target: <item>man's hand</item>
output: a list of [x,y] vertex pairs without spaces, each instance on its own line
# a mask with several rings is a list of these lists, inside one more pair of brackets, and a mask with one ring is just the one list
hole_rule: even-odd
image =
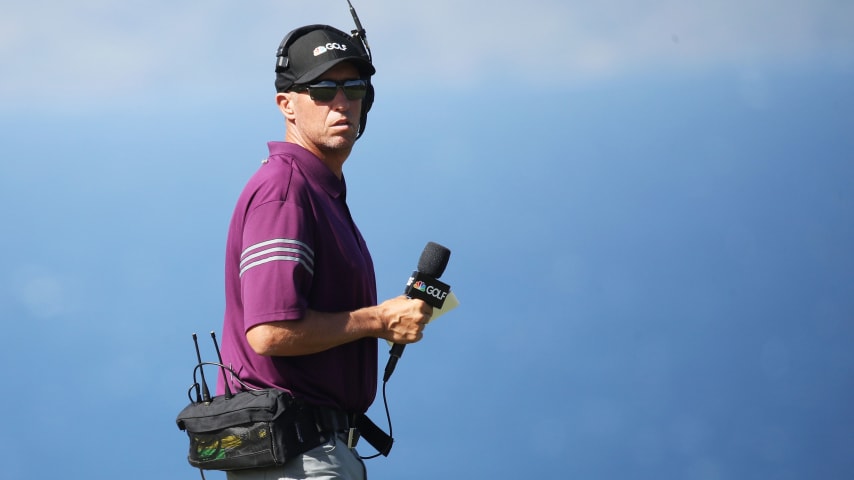
[[384,332],[380,334],[381,338],[397,344],[406,344],[418,342],[423,336],[423,329],[432,316],[433,307],[420,299],[411,299],[402,295],[382,302],[378,307],[380,314],[380,318],[385,328]]

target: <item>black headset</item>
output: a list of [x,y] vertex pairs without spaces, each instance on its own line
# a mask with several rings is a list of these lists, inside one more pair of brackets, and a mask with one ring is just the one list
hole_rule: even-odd
[[[365,39],[364,31],[361,27],[357,20],[357,30],[353,30],[353,35],[349,35],[342,31],[328,25],[316,24],[300,27],[290,32],[285,36],[277,50],[275,71],[278,73],[286,72],[289,68],[289,63],[288,52],[291,45],[299,38],[315,30],[326,30],[331,31],[353,40],[353,42],[359,50],[360,56],[372,64],[372,60],[369,48]],[[367,91],[365,96],[362,100],[362,109],[360,117],[360,121],[359,130],[356,138],[360,138],[365,129],[367,120],[367,115],[372,106],[375,96],[374,88],[371,82],[370,76],[366,79],[367,85]]]

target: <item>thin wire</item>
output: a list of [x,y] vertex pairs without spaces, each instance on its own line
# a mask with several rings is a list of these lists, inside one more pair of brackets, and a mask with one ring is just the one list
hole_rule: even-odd
[[[389,408],[386,393],[386,389],[387,381],[383,381],[382,390],[382,394],[389,430],[389,438],[393,438],[393,431]],[[376,454],[369,456],[360,456],[361,459],[366,460],[376,458],[383,454],[382,452],[377,452]]]
[[212,366],[216,366],[229,371],[232,375],[232,378],[238,383],[246,390],[260,391],[261,389],[249,386],[241,380],[236,372],[229,366],[216,362],[202,362],[194,367],[193,378],[194,382],[197,382],[196,375],[200,368],[206,365]]

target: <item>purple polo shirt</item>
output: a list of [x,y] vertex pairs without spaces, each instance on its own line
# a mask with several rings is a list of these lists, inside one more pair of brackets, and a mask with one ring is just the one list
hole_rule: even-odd
[[[229,228],[226,251],[226,306],[221,348],[224,364],[231,366],[243,382],[257,388],[276,387],[287,390],[311,403],[338,408],[351,412],[365,412],[375,397],[377,382],[377,339],[365,338],[311,355],[284,357],[269,357],[256,354],[246,342],[245,332],[255,325],[276,321],[300,321],[308,309],[324,312],[350,311],[377,303],[373,263],[365,242],[350,215],[346,202],[346,183],[340,180],[312,153],[293,143],[269,142],[269,156],[248,182],[238,200]],[[223,379],[220,373],[217,392],[224,393]],[[237,382],[230,378],[231,391],[240,390]]]

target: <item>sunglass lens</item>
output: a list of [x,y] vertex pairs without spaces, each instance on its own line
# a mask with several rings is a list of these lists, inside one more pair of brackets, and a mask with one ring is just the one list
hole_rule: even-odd
[[348,100],[355,100],[362,99],[366,96],[367,87],[364,82],[359,81],[359,84],[345,84],[343,88],[345,95]]
[[326,102],[331,101],[335,96],[338,90],[338,86],[333,84],[334,85],[319,85],[309,86],[309,91],[311,98],[317,101]]
[[347,99],[352,101],[364,98],[367,90],[367,83],[363,80],[351,80],[340,83],[329,81],[322,81],[307,87],[310,95],[313,100],[321,102],[327,102],[332,101],[335,97],[339,88],[343,90]]

